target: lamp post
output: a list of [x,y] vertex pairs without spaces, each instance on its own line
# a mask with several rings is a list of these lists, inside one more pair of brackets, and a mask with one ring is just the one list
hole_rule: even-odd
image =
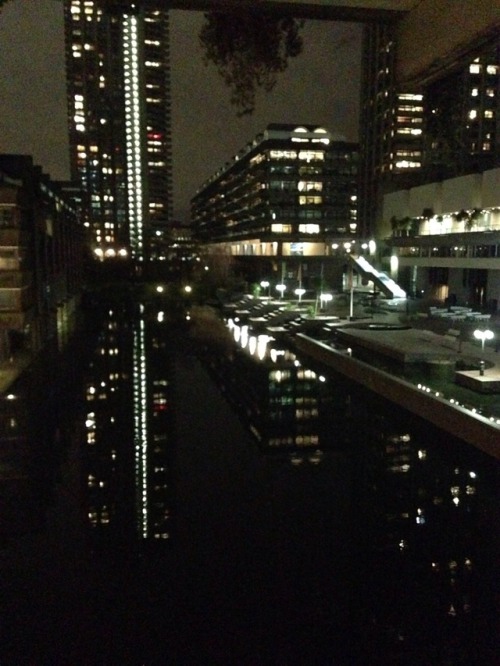
[[296,289],[294,293],[298,296],[298,300],[299,304],[301,303],[301,299],[304,294],[305,294],[306,290],[303,288],[300,287]]
[[270,282],[266,280],[262,280],[260,283],[260,285],[263,289],[267,289],[267,295],[269,298],[269,292]]
[[[478,329],[474,331],[474,337],[481,341],[481,354],[484,355],[484,349],[486,340],[490,340],[494,338],[494,333],[488,329]],[[484,359],[480,359],[480,375],[484,375],[484,370],[485,364]]]
[[286,285],[282,283],[276,285],[276,289],[280,294],[280,301],[283,297],[283,295],[286,290]]
[[320,293],[319,297],[316,299],[316,303],[315,314],[317,314],[317,309],[318,299],[320,304],[320,309],[323,309],[327,303],[332,302],[333,298],[332,294],[328,293]]

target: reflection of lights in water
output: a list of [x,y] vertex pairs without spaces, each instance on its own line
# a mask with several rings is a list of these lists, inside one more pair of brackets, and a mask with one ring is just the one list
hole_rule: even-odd
[[250,336],[248,344],[248,347],[250,354],[255,355],[255,354],[257,347],[257,338],[254,336]]
[[242,348],[245,348],[248,342],[248,326],[245,325],[241,327],[240,340],[240,344]]
[[133,374],[134,428],[135,456],[136,484],[138,491],[137,499],[138,505],[138,514],[141,532],[144,539],[148,536],[148,484],[147,475],[148,435],[147,410],[146,379],[145,338],[145,322],[141,320],[138,327],[134,332],[134,370]]
[[266,335],[259,335],[257,341],[257,353],[259,360],[263,360],[266,354],[267,349],[267,345],[270,338]]

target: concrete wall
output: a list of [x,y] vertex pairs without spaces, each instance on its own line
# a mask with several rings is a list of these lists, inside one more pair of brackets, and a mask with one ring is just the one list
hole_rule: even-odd
[[410,190],[401,190],[396,192],[391,193],[384,196],[383,205],[383,218],[387,223],[393,216],[399,219],[409,216],[409,206]]
[[489,207],[500,206],[500,168],[485,171],[483,174],[481,191],[482,207]]
[[[393,215],[399,218],[407,216],[414,217],[422,215],[424,208],[432,209],[435,215],[448,214],[464,209],[500,207],[500,167],[478,174],[473,174],[446,180],[441,183],[433,183],[405,190],[394,192],[384,196],[383,209],[384,220],[389,220]],[[495,223],[498,219],[494,214],[492,219]]]
[[481,174],[473,174],[443,181],[442,188],[442,206],[444,211],[449,212],[459,211],[463,209],[467,209],[481,207]]
[[500,0],[421,0],[401,21],[398,27],[397,78],[400,86],[415,84],[452,63],[454,59],[470,52],[472,45],[489,36],[493,37],[500,28]]
[[442,183],[433,183],[410,189],[409,204],[409,217],[415,217],[422,216],[424,209],[432,209],[435,215],[440,215],[442,212]]

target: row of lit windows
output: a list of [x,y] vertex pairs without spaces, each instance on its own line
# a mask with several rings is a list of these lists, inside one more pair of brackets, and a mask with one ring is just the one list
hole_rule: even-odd
[[[494,111],[490,109],[486,109],[483,113],[484,117],[488,119],[493,119],[494,117]],[[470,120],[476,119],[478,116],[478,111],[475,109],[471,109],[473,110],[470,110],[468,115]]]
[[404,93],[400,93],[399,95],[398,93],[398,100],[409,101],[422,101],[423,99],[423,95],[421,94]]
[[324,160],[325,156],[324,151],[305,151],[307,150],[297,152],[288,150],[271,150],[269,154],[271,159],[296,159],[309,161],[314,160]]
[[[475,62],[469,66],[469,72],[472,74],[477,74],[481,73],[483,69],[483,65]],[[486,73],[490,75],[496,75],[498,71],[498,67],[495,65],[486,65]]]
[[401,105],[397,107],[400,112],[423,112],[423,106],[409,105]]
[[397,134],[407,134],[416,136],[417,135],[421,135],[422,133],[422,129],[418,128],[402,127],[398,127],[397,130]]
[[[273,223],[271,226],[271,232],[279,234],[289,234],[293,232],[293,228],[291,224]],[[321,229],[319,224],[310,224],[299,224],[299,233],[312,234],[319,234]]]
[[423,121],[422,117],[404,116],[397,116],[397,122],[399,123],[416,124],[421,124]]
[[[494,97],[495,95],[495,89],[490,87],[489,87],[485,89],[485,92],[486,96],[490,97]],[[479,88],[476,87],[471,89],[471,96],[476,98],[479,94]]]

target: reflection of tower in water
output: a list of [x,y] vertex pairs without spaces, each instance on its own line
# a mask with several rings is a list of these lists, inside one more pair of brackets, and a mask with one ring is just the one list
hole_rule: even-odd
[[170,429],[171,419],[168,370],[169,366],[164,335],[158,335],[162,329],[154,330],[156,325],[141,318],[135,324],[134,333],[133,361],[134,365],[133,382],[134,442],[137,526],[143,538],[168,539],[170,535],[169,524],[170,513],[169,502],[169,450],[171,443]]
[[169,427],[170,423],[168,365],[164,347],[155,335],[154,324],[145,319],[141,308],[140,316],[132,318],[124,312],[109,311],[103,322],[88,373],[86,393],[87,410],[86,419],[87,463],[88,468],[87,481],[89,506],[88,519],[93,527],[116,538],[128,534],[131,539],[138,535],[142,538],[168,539],[169,535],[170,499],[168,452],[167,448],[170,443]]

